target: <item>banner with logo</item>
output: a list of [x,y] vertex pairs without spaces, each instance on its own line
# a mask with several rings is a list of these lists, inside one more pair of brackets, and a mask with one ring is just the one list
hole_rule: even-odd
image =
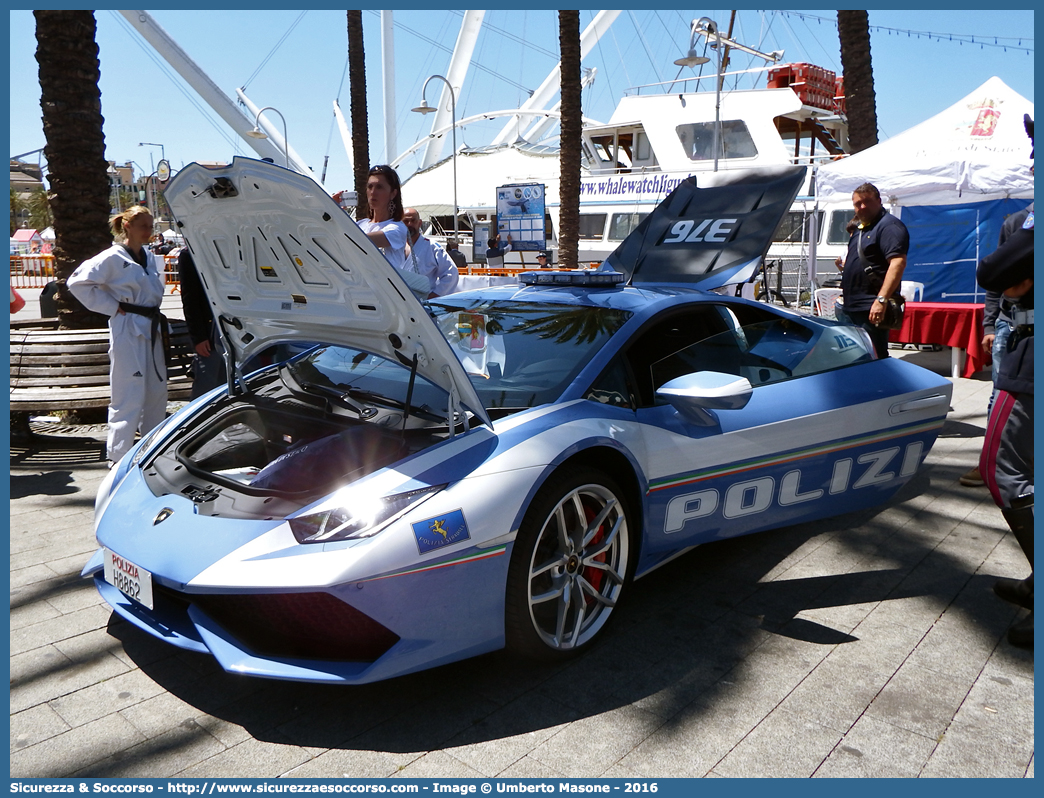
[[545,214],[545,185],[536,183],[504,185],[497,188],[497,222],[502,246],[507,243],[507,235],[511,234],[512,248],[516,251],[536,251],[545,249],[546,243]]

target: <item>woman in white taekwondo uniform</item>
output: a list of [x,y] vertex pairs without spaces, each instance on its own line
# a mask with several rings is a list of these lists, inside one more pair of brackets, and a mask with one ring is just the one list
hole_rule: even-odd
[[153,233],[153,217],[143,206],[136,206],[112,218],[110,224],[118,243],[80,265],[67,280],[68,289],[88,309],[109,316],[111,401],[108,412],[107,459],[114,464],[128,451],[138,430],[144,436],[165,418],[167,395],[167,380],[160,305],[164,292],[164,281],[160,259],[145,248]]

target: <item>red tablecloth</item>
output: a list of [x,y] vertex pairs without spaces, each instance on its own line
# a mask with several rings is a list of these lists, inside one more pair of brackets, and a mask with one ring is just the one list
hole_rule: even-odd
[[966,358],[961,377],[970,377],[986,366],[989,361],[989,353],[982,348],[984,304],[919,302],[906,302],[902,329],[891,331],[889,337],[890,342],[920,344],[938,344],[966,350]]

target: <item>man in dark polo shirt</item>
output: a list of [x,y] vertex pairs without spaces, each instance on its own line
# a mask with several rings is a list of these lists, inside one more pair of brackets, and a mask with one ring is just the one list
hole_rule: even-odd
[[909,247],[909,235],[905,225],[883,208],[879,190],[871,183],[865,183],[853,191],[853,206],[858,224],[851,237],[842,276],[843,310],[838,311],[838,318],[866,330],[869,334],[879,358],[888,357],[888,331],[878,326],[883,318],[886,300],[893,295],[898,294]]

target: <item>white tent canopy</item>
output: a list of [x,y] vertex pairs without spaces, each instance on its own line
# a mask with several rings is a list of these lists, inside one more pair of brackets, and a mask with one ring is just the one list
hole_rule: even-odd
[[1035,115],[1033,103],[1018,94],[997,77],[992,77],[981,86],[948,109],[904,132],[848,158],[822,166],[817,173],[817,195],[822,202],[848,201],[854,188],[867,181],[878,187],[887,205],[945,205],[1011,198],[1033,199],[1033,178],[1030,172],[1031,142],[1024,129],[1023,114]]
[[[496,190],[498,186],[516,183],[538,182],[548,184],[547,175],[552,175],[552,184],[547,193],[557,199],[558,152],[545,152],[537,153],[513,147],[504,147],[478,151],[459,151],[456,159],[459,207],[463,210],[485,209],[491,214],[496,213]],[[405,206],[418,208],[422,216],[437,214],[453,215],[453,197],[452,158],[446,158],[438,164],[413,174],[402,186],[402,196]]]

